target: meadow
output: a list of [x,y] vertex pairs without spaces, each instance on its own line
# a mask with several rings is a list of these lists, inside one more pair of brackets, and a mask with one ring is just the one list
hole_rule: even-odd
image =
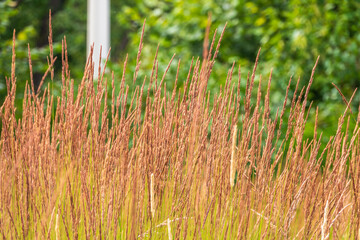
[[[351,111],[350,105],[356,90],[349,100],[344,96],[344,113],[339,117],[337,130],[325,145],[322,140],[322,133],[317,130],[318,109],[315,116],[309,112],[314,107],[308,99],[311,86],[316,79],[316,59],[309,81],[289,79],[282,106],[272,112],[270,85],[272,81],[271,72],[265,77],[255,72],[259,63],[259,51],[251,73],[243,73],[235,62],[229,69],[226,81],[216,94],[207,91],[207,84],[218,54],[223,33],[215,33],[209,42],[209,26],[206,31],[202,58],[184,59],[191,62],[190,68],[186,68],[170,54],[168,67],[163,71],[158,68],[157,55],[159,47],[155,52],[153,68],[144,79],[140,79],[143,30],[135,66],[128,66],[126,57],[123,68],[123,76],[120,80],[106,73],[106,63],[101,70],[98,63],[92,63],[92,50],[84,67],[83,79],[72,80],[68,62],[66,37],[63,41],[61,59],[54,57],[52,46],[52,33],[50,27],[48,69],[44,75],[38,91],[34,89],[30,46],[28,51],[30,80],[25,89],[21,117],[16,117],[15,99],[17,82],[28,76],[16,76],[16,50],[14,34],[11,76],[6,78],[7,96],[0,108],[1,129],[0,148],[0,237],[6,239],[358,239],[360,226],[359,192],[360,182],[360,147],[359,128],[360,114]],[[53,95],[54,61],[62,61],[62,87],[59,96]],[[177,73],[187,71],[187,79],[169,78],[167,73],[171,65],[177,65]],[[312,139],[304,138],[305,125],[310,118],[315,120]],[[131,67],[136,69],[132,79],[126,79],[126,70]],[[175,82],[173,90],[169,91],[165,85],[170,82]],[[240,89],[241,80],[246,82],[246,89]],[[99,68],[99,76],[93,76],[94,68]],[[180,81],[185,83],[178,87]]]

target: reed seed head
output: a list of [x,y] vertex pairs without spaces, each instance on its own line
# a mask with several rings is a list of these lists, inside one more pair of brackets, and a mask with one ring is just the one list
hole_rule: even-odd
[[233,130],[232,147],[231,155],[230,168],[230,186],[233,187],[234,187],[235,175],[235,166],[236,145],[237,127],[237,125],[235,125]]
[[152,172],[150,180],[150,194],[151,206],[151,210],[152,218],[154,218],[155,214],[155,203],[154,188],[154,175]]

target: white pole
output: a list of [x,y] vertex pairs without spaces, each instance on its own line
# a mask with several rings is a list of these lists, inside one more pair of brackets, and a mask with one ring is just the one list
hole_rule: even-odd
[[93,62],[95,63],[94,72],[94,78],[97,78],[98,74],[99,60],[100,50],[100,46],[102,46],[102,50],[101,54],[102,58],[102,65],[107,56],[109,50],[110,44],[110,0],[88,0],[87,5],[87,55],[89,55],[91,45],[94,43]]

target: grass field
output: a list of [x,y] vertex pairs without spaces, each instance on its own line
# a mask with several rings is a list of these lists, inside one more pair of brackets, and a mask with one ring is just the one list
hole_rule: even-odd
[[[152,71],[147,73],[145,79],[136,78],[141,65],[141,40],[133,79],[124,79],[128,60],[124,61],[123,79],[106,78],[103,69],[96,81],[92,73],[97,64],[92,63],[92,52],[84,68],[84,77],[77,81],[71,80],[66,51],[66,40],[63,44],[62,65],[62,87],[60,97],[52,94],[53,69],[52,36],[50,29],[50,44],[49,67],[44,77],[42,90],[36,93],[31,79],[25,90],[21,118],[15,119],[15,105],[16,81],[27,76],[16,76],[15,63],[15,40],[13,49],[12,74],[6,80],[8,94],[0,109],[1,129],[0,150],[0,236],[4,239],[358,239],[360,226],[359,194],[360,180],[360,159],[359,116],[348,107],[352,98],[344,103],[344,114],[339,116],[338,129],[327,144],[322,145],[322,135],[316,128],[317,117],[308,113],[311,106],[307,98],[314,76],[317,60],[309,81],[305,86],[298,80],[295,87],[291,80],[284,94],[283,106],[273,115],[271,110],[270,93],[271,75],[255,80],[258,57],[248,78],[242,79],[241,69],[234,65],[229,69],[226,83],[215,96],[205,89],[219,50],[222,35],[215,33],[212,43],[205,41],[203,59],[192,60],[190,69],[186,69],[172,57],[168,65],[178,64],[177,72],[188,71],[188,79],[166,78],[167,68],[163,73],[157,68],[156,54]],[[315,118],[314,138],[304,139],[304,129],[308,118]],[[185,81],[183,87],[167,91],[166,81]],[[29,48],[29,67],[32,75],[31,52]],[[240,81],[246,81],[246,89],[240,89]],[[267,86],[267,91],[261,91],[261,85]]]

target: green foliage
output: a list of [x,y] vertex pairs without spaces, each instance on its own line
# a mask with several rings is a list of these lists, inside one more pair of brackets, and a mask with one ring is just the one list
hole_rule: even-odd
[[[47,58],[49,56],[48,37],[48,14],[51,4],[45,0],[39,0],[35,1],[23,1],[18,4],[14,1],[7,1],[0,4],[1,21],[0,38],[0,51],[1,55],[0,62],[0,103],[4,100],[6,95],[6,91],[5,77],[11,76],[12,43],[13,30],[16,29],[16,62],[17,88],[16,102],[17,114],[20,114],[22,107],[22,100],[26,82],[29,81],[30,77],[28,58],[28,45],[30,46],[34,79],[40,80],[48,67]],[[54,55],[58,59],[55,63],[55,84],[52,86],[56,89],[60,89],[61,69],[61,42],[65,34],[67,37],[67,42],[72,44],[68,49],[69,55],[69,63],[73,65],[71,72],[74,77],[81,77],[85,60],[86,48],[85,42],[86,38],[86,16],[79,14],[78,10],[86,9],[86,1],[58,1],[63,2],[63,6],[59,7],[53,11],[53,16],[52,23],[53,27]],[[50,74],[48,74],[45,84],[50,83]]]
[[[142,23],[146,18],[146,28],[138,81],[142,81],[145,72],[151,69],[154,54],[159,43],[160,49],[158,58],[160,75],[164,71],[173,53],[176,53],[175,60],[182,59],[188,70],[191,57],[202,57],[204,35],[209,12],[213,18],[210,33],[210,43],[215,30],[221,32],[227,21],[227,28],[224,35],[218,58],[207,88],[217,93],[218,86],[224,84],[227,72],[234,61],[242,66],[242,75],[244,80],[256,57],[257,50],[262,47],[259,69],[266,79],[273,67],[273,78],[271,100],[274,106],[281,107],[282,103],[281,97],[284,93],[290,76],[296,79],[301,78],[300,87],[305,86],[317,56],[321,56],[316,75],[309,97],[320,110],[319,123],[320,130],[326,130],[325,136],[336,128],[337,117],[345,108],[341,96],[331,84],[332,81],[339,87],[348,100],[354,89],[359,86],[360,22],[360,3],[356,1],[289,0],[285,2],[277,0],[270,1],[260,0],[251,1],[229,0],[191,0],[159,1],[124,0],[111,2],[111,43],[112,51],[110,67],[115,73],[116,78],[121,77],[126,53],[129,53],[129,64],[135,64],[137,48],[140,39]],[[61,41],[66,34],[67,40],[71,75],[76,81],[81,78],[86,56],[86,0],[61,1],[61,7],[53,5],[53,1],[38,0],[34,1],[21,1],[18,6],[14,1],[7,0],[0,3],[0,50],[1,54],[0,65],[0,100],[4,99],[6,90],[4,78],[10,75],[12,30],[17,29],[17,74],[22,77],[18,86],[18,94],[22,94],[26,81],[29,77],[27,58],[27,43],[31,43],[34,71],[42,73],[46,70],[47,40],[47,26],[44,22],[48,17],[48,9],[53,8],[53,34],[56,45],[55,54],[58,58],[55,67],[55,82],[59,81],[61,70]],[[170,69],[167,86],[172,89],[177,66],[174,62]],[[186,79],[187,71],[182,71],[179,78],[180,84]],[[359,101],[358,94],[353,101],[352,108],[356,111]],[[126,75],[133,76],[133,70],[127,70]],[[273,108],[271,114],[275,114],[277,109]],[[242,90],[246,82],[242,81]],[[294,88],[296,80],[291,86]]]
[[[341,100],[332,85],[331,81],[339,85],[349,97],[359,80],[358,73],[360,66],[358,58],[360,43],[360,33],[357,31],[360,27],[360,3],[355,1],[344,2],[340,1],[331,1],[325,4],[321,1],[302,1],[294,0],[285,2],[281,1],[215,1],[154,1],[135,1],[128,5],[124,4],[118,14],[118,20],[123,28],[131,30],[129,46],[138,45],[139,31],[143,19],[147,18],[147,28],[150,33],[146,37],[149,48],[155,49],[158,42],[161,47],[180,54],[180,58],[188,59],[194,56],[201,56],[203,39],[208,13],[212,13],[212,33],[215,28],[223,29],[225,22],[229,22],[222,44],[219,61],[227,67],[235,60],[245,66],[254,61],[258,48],[262,46],[261,63],[267,71],[274,67],[274,76],[277,81],[274,89],[279,87],[285,89],[290,74],[307,80],[318,54],[321,56],[313,91],[312,99],[320,101]],[[227,71],[218,74],[222,76]],[[163,58],[169,59],[168,54]],[[164,57],[160,53],[160,59]]]
[[[9,51],[11,43],[10,39],[4,37],[4,34],[8,27],[9,27],[10,23],[9,19],[16,14],[17,14],[17,11],[11,7],[12,1],[8,0],[0,2],[0,53],[2,57],[0,59],[0,75],[1,79],[0,84],[0,96],[2,100],[5,96],[5,92],[6,86],[3,74],[4,74],[5,69],[11,69],[7,66],[10,66],[11,62],[11,58],[9,59],[5,58],[5,54]],[[7,64],[6,66],[4,65]]]
[[[359,86],[359,77],[360,63],[358,58],[360,49],[360,3],[356,1],[330,1],[326,2],[313,0],[303,1],[294,0],[286,1],[267,1],[263,0],[251,1],[159,1],[152,1],[135,1],[128,5],[124,4],[117,18],[121,25],[131,31],[129,46],[133,46],[139,42],[139,32],[141,20],[147,18],[147,31],[144,57],[146,64],[150,64],[152,60],[147,58],[149,52],[154,52],[158,43],[162,49],[168,50],[159,54],[159,63],[166,64],[171,55],[169,51],[179,53],[179,58],[190,59],[193,55],[197,57],[202,55],[202,44],[208,13],[212,13],[212,20],[211,35],[217,27],[220,32],[226,22],[229,22],[222,42],[218,60],[208,87],[212,90],[225,81],[227,70],[234,60],[243,67],[250,67],[256,56],[257,51],[261,46],[260,71],[267,77],[273,67],[273,79],[271,100],[275,106],[282,106],[281,97],[284,93],[290,76],[296,79],[301,77],[300,88],[306,85],[317,56],[321,56],[316,72],[316,76],[309,97],[320,110],[319,123],[320,130],[325,132],[326,139],[336,128],[337,117],[344,111],[346,106],[343,102],[339,93],[330,83],[334,82],[339,87],[348,100],[355,88]],[[352,107],[355,111],[359,103],[359,94],[353,100]],[[242,68],[243,78],[250,69]],[[277,109],[271,109],[274,115]],[[294,88],[296,80],[292,85]]]

